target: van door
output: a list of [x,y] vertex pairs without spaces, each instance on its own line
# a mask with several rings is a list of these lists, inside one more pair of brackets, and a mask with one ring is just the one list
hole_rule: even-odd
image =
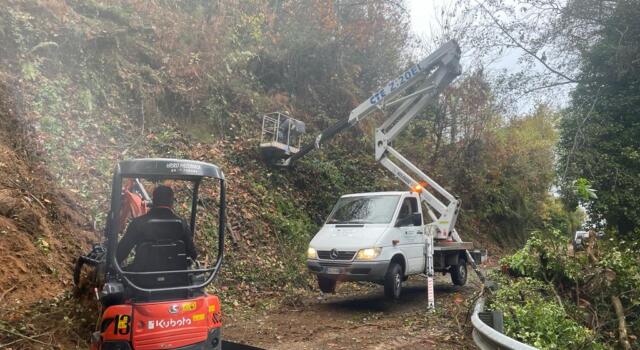
[[400,210],[395,223],[395,229],[399,231],[400,240],[399,247],[403,251],[408,261],[407,274],[421,273],[424,265],[424,257],[423,253],[424,245],[422,230],[422,218],[418,224],[412,220],[412,214],[420,212],[417,198],[413,196],[406,196],[403,200]]

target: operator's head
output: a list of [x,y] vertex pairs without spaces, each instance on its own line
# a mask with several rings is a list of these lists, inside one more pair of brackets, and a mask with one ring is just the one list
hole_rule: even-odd
[[173,207],[174,195],[173,191],[170,187],[163,185],[159,185],[161,186],[156,187],[153,193],[153,203],[154,207]]

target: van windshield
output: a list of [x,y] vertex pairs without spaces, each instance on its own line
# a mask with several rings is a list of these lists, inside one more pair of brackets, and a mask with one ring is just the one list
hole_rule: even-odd
[[396,209],[399,198],[399,195],[378,195],[374,196],[343,197],[336,203],[326,224],[385,224],[390,222]]

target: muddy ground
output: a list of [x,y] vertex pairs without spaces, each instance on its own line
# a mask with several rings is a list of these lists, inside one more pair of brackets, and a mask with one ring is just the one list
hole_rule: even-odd
[[227,318],[223,334],[226,339],[267,349],[449,349],[473,349],[469,323],[469,312],[480,285],[476,276],[471,276],[467,285],[463,287],[452,286],[448,276],[438,276],[436,283],[436,311],[427,311],[426,286],[425,280],[418,278],[406,282],[401,299],[395,302],[386,300],[381,286],[358,284],[343,284],[335,295],[310,294],[295,302],[299,305],[277,307],[272,310],[260,312],[249,311],[232,318]]

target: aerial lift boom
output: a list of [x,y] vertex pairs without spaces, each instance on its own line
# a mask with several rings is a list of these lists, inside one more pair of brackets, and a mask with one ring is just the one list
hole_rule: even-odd
[[[456,41],[449,41],[427,57],[387,83],[383,88],[377,91],[352,111],[349,117],[339,121],[316,136],[315,140],[289,156],[280,158],[276,165],[288,166],[311,151],[319,147],[338,133],[358,123],[379,110],[388,116],[375,132],[375,158],[401,181],[419,194],[422,201],[426,203],[428,214],[433,221],[430,232],[426,232],[427,240],[425,249],[426,261],[425,272],[432,287],[434,238],[438,240],[452,240],[456,242],[462,241],[455,228],[460,206],[459,200],[408,160],[392,147],[392,142],[426,106],[436,101],[438,97],[461,72],[460,59],[460,49]],[[484,279],[469,251],[465,250],[468,261],[482,280]],[[429,191],[435,192],[440,198]],[[429,305],[434,305],[431,299]]]

